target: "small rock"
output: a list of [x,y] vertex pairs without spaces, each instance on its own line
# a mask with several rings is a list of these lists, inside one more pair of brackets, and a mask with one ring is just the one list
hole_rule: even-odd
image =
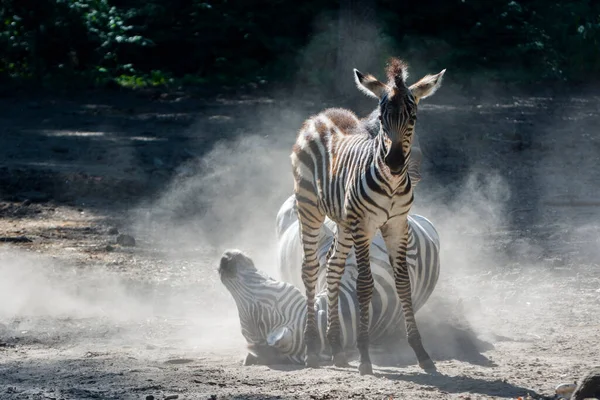
[[175,400],[179,398],[179,396],[175,394],[176,395],[171,395],[165,396],[164,400]]
[[114,247],[113,246],[109,244],[109,246],[108,244],[105,248],[106,251],[110,252],[114,251]]
[[117,228],[116,227],[112,227],[108,230],[108,234],[112,235],[116,235],[120,233],[119,232]]
[[25,199],[22,203],[23,206],[29,206],[31,204],[31,200],[29,199]]
[[136,242],[134,237],[130,235],[124,234],[120,234],[117,238],[117,244],[122,245],[120,246],[132,247],[136,245]]
[[153,395],[148,395],[147,397],[146,395],[146,400],[153,400],[155,399]]
[[571,397],[572,393],[573,393],[577,386],[576,384],[568,383],[558,385],[555,389],[555,392],[558,397],[566,399]]

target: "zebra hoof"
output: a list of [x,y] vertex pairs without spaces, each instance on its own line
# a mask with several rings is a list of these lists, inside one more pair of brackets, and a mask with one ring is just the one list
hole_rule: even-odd
[[432,374],[437,372],[437,369],[434,363],[431,359],[429,359],[419,362],[419,366],[426,372],[428,373],[432,373]]
[[341,368],[346,368],[350,367],[350,366],[344,353],[338,353],[333,356],[333,362],[334,366]]
[[373,375],[372,364],[370,363],[360,363],[359,366],[359,371],[360,375]]
[[305,366],[308,368],[318,368],[319,366],[319,360],[318,356],[314,355],[307,355],[305,361]]

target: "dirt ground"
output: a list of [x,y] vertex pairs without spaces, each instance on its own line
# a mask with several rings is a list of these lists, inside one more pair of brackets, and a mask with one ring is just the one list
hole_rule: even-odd
[[[565,93],[558,95],[511,95],[495,92],[477,98],[453,95],[451,85],[447,94],[421,106],[418,129],[425,156],[421,196],[415,209],[432,220],[441,231],[443,271],[435,301],[419,314],[426,346],[431,349],[441,375],[431,376],[421,372],[409,356],[405,365],[375,368],[375,376],[360,377],[355,369],[242,366],[244,347],[234,303],[220,283],[216,271],[220,254],[230,246],[249,251],[259,267],[274,275],[274,224],[277,208],[291,191],[288,151],[302,119],[331,103],[299,98],[283,101],[279,95],[260,96],[258,91],[214,96],[201,93],[87,93],[72,97],[45,95],[0,98],[0,346],[0,399],[405,399],[553,398],[556,384],[575,381],[587,368],[600,363],[600,201],[600,139],[598,135],[600,98],[591,93]],[[442,323],[445,305],[462,311],[462,315],[489,347],[467,354],[457,341],[448,340],[448,324]],[[135,246],[129,246],[123,234],[135,237]]]

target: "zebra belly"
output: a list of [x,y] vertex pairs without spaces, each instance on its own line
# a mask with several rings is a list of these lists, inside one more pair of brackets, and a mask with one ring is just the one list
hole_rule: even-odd
[[[349,200],[351,197],[357,198],[361,196],[354,194],[349,194],[341,201],[322,190],[322,195],[319,200],[319,206],[326,216],[334,222],[339,225],[347,227],[351,226],[354,221],[350,219],[362,215],[369,215],[366,219],[362,218],[361,224],[365,232],[372,234],[389,220],[389,216],[404,211],[398,207],[395,206],[392,198],[382,194],[374,193],[369,194],[369,202],[365,201],[357,203]],[[378,205],[374,207],[373,203]]]

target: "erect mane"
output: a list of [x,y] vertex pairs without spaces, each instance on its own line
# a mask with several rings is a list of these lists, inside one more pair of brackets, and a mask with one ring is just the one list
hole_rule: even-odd
[[393,57],[388,60],[388,63],[386,69],[386,73],[390,84],[393,83],[397,86],[404,85],[408,76],[408,64],[402,60]]

